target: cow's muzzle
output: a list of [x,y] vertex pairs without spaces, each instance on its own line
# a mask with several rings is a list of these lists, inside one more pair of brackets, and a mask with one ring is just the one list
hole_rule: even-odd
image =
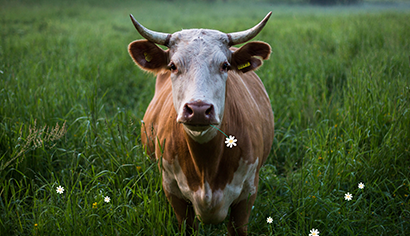
[[216,119],[214,106],[211,104],[206,103],[202,102],[189,102],[191,103],[186,103],[183,108],[183,112],[179,119],[176,121],[179,123],[183,123],[184,125],[197,127],[213,125],[218,125],[219,123],[217,119]]

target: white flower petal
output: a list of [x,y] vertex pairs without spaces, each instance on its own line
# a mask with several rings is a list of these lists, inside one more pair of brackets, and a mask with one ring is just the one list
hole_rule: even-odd
[[314,229],[310,230],[310,232],[309,236],[319,236],[319,231],[318,230],[313,228]]
[[230,135],[228,139],[227,137],[225,142],[227,145],[227,147],[233,148],[231,147],[238,145],[236,144],[237,140],[234,136]]
[[57,193],[62,194],[64,192],[64,188],[62,186],[58,186],[56,190]]
[[349,201],[352,200],[353,196],[353,195],[348,192],[349,193],[346,193],[344,197],[345,199],[345,200]]
[[105,202],[108,203],[110,202],[110,197],[106,196],[104,199]]

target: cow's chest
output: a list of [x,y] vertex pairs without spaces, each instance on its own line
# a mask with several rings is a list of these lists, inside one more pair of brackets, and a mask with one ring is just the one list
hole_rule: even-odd
[[[258,164],[258,159],[253,163],[249,164],[241,158],[239,161],[239,166],[235,171],[231,180],[228,180],[224,188],[213,189],[214,182],[209,183],[205,178],[200,185],[194,191],[189,187],[187,177],[179,164],[178,157],[171,163],[163,160],[163,186],[166,190],[168,192],[180,198],[191,202],[195,210],[196,215],[199,216],[200,220],[205,223],[218,223],[224,220],[226,217],[230,206],[254,194],[257,190],[254,183]],[[211,181],[218,181],[217,178]]]

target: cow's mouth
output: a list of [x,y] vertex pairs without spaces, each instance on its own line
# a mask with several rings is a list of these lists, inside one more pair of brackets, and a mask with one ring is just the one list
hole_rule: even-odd
[[190,130],[195,131],[204,131],[210,128],[211,128],[210,124],[195,124],[183,123],[184,126]]

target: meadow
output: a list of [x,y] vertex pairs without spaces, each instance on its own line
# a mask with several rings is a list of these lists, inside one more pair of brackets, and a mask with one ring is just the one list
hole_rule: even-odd
[[[0,235],[180,235],[175,216],[162,191],[161,174],[156,164],[147,158],[140,143],[141,119],[154,93],[155,77],[139,70],[128,55],[127,44],[140,38],[128,16],[131,12],[142,24],[153,30],[171,33],[185,28],[210,28],[228,32],[244,30],[259,22],[269,11],[273,11],[271,19],[255,40],[265,41],[272,46],[272,55],[257,72],[268,92],[275,115],[275,140],[266,165],[261,169],[258,196],[252,212],[248,228],[251,235],[308,235],[313,227],[323,235],[408,235],[410,225],[410,6],[402,5],[385,8],[369,5],[324,8],[308,6],[272,5],[264,1],[254,3],[235,1],[207,3],[203,1],[123,1],[119,2],[90,0],[86,1],[0,1]],[[222,235],[226,233],[226,225],[201,225],[198,235]],[[352,194],[352,201],[345,200],[346,193]],[[65,188],[61,194],[56,191],[59,186]],[[273,223],[266,222],[269,216]],[[363,182],[364,188],[357,188]]]

